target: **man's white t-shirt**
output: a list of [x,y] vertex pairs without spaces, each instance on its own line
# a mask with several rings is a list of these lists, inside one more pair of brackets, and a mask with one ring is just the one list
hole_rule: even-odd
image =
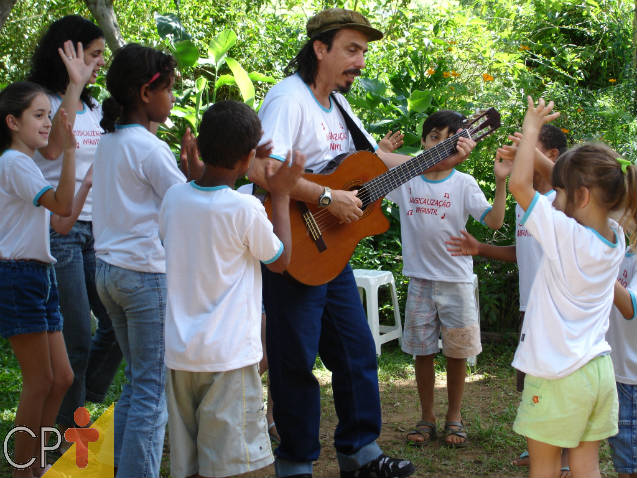
[[525,226],[542,247],[543,255],[531,289],[519,344],[512,364],[514,368],[531,375],[548,379],[556,379],[570,375],[594,358],[611,350],[605,338],[614,296],[614,284],[625,250],[624,234],[622,228],[610,218],[609,225],[614,232],[615,237],[612,243],[597,232],[580,224],[560,211],[554,209],[546,197],[536,193],[520,223]]
[[142,272],[165,273],[165,252],[158,235],[158,218],[161,202],[167,190],[175,184],[184,183],[185,178],[177,166],[175,158],[168,145],[138,123],[116,127],[116,131],[103,136],[96,152],[93,185],[94,204],[93,211],[93,229],[96,257],[110,264],[127,269]]
[[[539,266],[542,253],[542,249],[539,243],[533,237],[524,225],[520,224],[521,219],[524,215],[524,210],[516,203],[516,237],[515,241],[516,253],[519,274],[519,311],[526,311],[530,289]],[[544,194],[549,202],[552,203],[555,197],[556,192],[552,190]]]
[[[274,86],[267,94],[259,111],[259,116],[264,132],[261,143],[271,139],[273,143],[273,149],[271,157],[283,161],[290,150],[300,150],[307,158],[305,168],[317,173],[332,159],[340,154],[356,152],[355,146],[343,117],[337,106],[330,100],[330,108],[327,109],[318,102],[309,87],[297,73],[286,78]],[[378,146],[374,139],[364,129],[361,122],[353,113],[349,104],[341,94],[335,93],[336,99],[357,125],[376,150]]]
[[[94,101],[93,110],[83,103],[83,110],[76,113],[76,118],[73,127],[73,132],[76,138],[77,144],[75,159],[76,166],[75,181],[75,192],[77,193],[88,170],[93,163],[98,145],[103,133],[100,123],[102,116],[102,109],[100,104]],[[37,150],[33,160],[41,170],[46,180],[56,188],[60,178],[63,154],[53,160],[47,160]],[[92,221],[92,192],[90,190],[78,219],[82,221]],[[56,114],[62,102],[60,95],[50,95],[52,117]]]
[[212,372],[233,370],[257,363],[262,357],[261,334],[262,287],[260,262],[269,263],[276,261],[283,251],[283,244],[275,234],[263,206],[257,198],[237,192],[226,186],[202,187],[191,182],[171,187],[164,198],[159,217],[160,236],[166,249],[167,281],[167,312],[165,326],[166,347],[165,364],[172,369],[199,372]]
[[631,319],[626,320],[617,308],[613,306],[610,318],[609,328],[606,337],[611,347],[611,356],[614,365],[616,381],[623,384],[637,385],[637,302],[636,298],[637,286],[637,256],[628,251],[619,269],[619,274],[617,278],[628,291],[631,297],[634,314]]
[[38,202],[42,195],[52,187],[45,179],[31,157],[21,152],[9,149],[0,156],[0,229],[0,258],[13,260],[28,259],[48,263],[56,263],[55,259],[50,252],[49,234],[50,212],[45,207],[40,207]]
[[417,176],[389,194],[387,198],[399,205],[400,213],[403,262],[403,275],[423,279],[452,282],[471,282],[473,275],[473,262],[471,256],[453,256],[448,252],[445,243],[451,235],[457,235],[466,225],[469,215],[482,222],[491,208],[482,191],[472,176],[453,169],[446,178],[439,180],[430,180],[423,176]]

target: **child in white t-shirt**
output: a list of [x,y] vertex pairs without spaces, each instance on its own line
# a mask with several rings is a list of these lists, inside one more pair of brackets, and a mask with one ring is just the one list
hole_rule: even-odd
[[42,427],[53,427],[62,400],[73,379],[73,373],[67,355],[62,332],[63,321],[60,312],[54,266],[55,260],[50,251],[49,230],[50,211],[63,216],[71,214],[74,191],[76,141],[65,109],[60,109],[61,129],[60,141],[63,153],[62,166],[59,182],[55,189],[47,182],[32,159],[36,150],[47,145],[51,126],[51,105],[45,90],[39,85],[28,82],[19,82],[9,86],[0,93],[0,213],[0,334],[8,340],[20,365],[22,376],[22,390],[15,421],[16,426],[26,427],[33,433],[19,433],[15,435],[15,451],[10,463],[24,465],[14,471],[15,476],[40,476],[46,471],[46,463],[41,463],[39,458],[40,434]]
[[[464,227],[469,215],[493,229],[501,227],[504,215],[506,192],[505,180],[510,168],[510,162],[496,162],[494,169],[496,177],[496,194],[492,209],[474,178],[447,166],[436,167],[409,181],[386,197],[400,206],[401,233],[403,244],[403,275],[410,277],[405,316],[405,325],[402,343],[403,351],[416,356],[415,368],[421,407],[421,419],[407,436],[408,441],[417,444],[427,443],[436,437],[436,427],[433,403],[434,383],[434,357],[439,351],[438,340],[441,333],[447,364],[449,405],[445,425],[445,444],[458,447],[465,445],[467,437],[461,417],[461,402],[463,393],[467,358],[478,354],[481,350],[478,316],[473,287],[473,266],[471,257],[454,257],[445,249],[445,240]],[[428,117],[423,124],[422,141],[424,148],[428,149],[451,136],[462,127],[464,116],[454,111],[440,111]]]
[[614,466],[619,478],[637,478],[637,317],[637,257],[632,251],[627,251],[624,259],[619,269],[619,273],[615,289],[615,305],[611,313],[609,327],[606,338],[612,348],[611,352],[615,373],[615,378],[619,402],[619,411],[618,434],[609,438]]
[[198,180],[170,188],[163,201],[159,216],[161,237],[165,245],[167,268],[166,365],[168,369],[167,390],[171,452],[171,476],[233,476],[261,468],[273,462],[264,413],[258,364],[262,357],[261,336],[261,263],[274,272],[283,273],[291,258],[291,237],[289,217],[289,193],[303,172],[304,157],[297,153],[292,165],[268,172],[268,183],[272,201],[271,224],[261,203],[255,196],[239,193],[232,188],[238,179],[244,176],[255,155],[257,144],[262,134],[261,125],[256,113],[242,102],[218,102],[204,113],[198,138],[199,150],[206,167]]
[[[447,249],[453,255],[475,255],[508,262],[517,262],[519,279],[519,302],[520,318],[519,325],[521,329],[527,305],[530,289],[542,256],[542,250],[539,244],[520,221],[524,214],[524,210],[517,203],[515,211],[516,218],[515,245],[507,246],[498,246],[479,242],[469,233],[465,230],[461,231],[461,236],[451,237],[447,242]],[[550,124],[544,124],[541,129],[536,147],[536,154],[546,156],[553,164],[560,154],[567,150],[567,138],[560,128]],[[533,187],[541,194],[545,195],[551,203],[556,196],[549,179],[539,174],[533,174]],[[513,160],[521,136],[520,132],[508,137],[514,142],[499,149],[497,155],[504,160]],[[524,451],[512,463],[517,466],[528,466],[529,462],[528,451]],[[519,392],[523,391],[525,373],[516,370],[516,387]],[[561,472],[565,473],[569,472],[567,451],[563,452]]]
[[552,206],[546,198],[533,189],[535,146],[541,126],[560,115],[552,112],[553,103],[546,104],[542,98],[536,106],[529,96],[522,134],[508,186],[525,213],[521,221],[542,247],[543,256],[532,286],[519,344],[512,366],[526,373],[524,390],[513,430],[527,437],[531,476],[559,476],[561,448],[569,448],[569,463],[574,476],[599,476],[599,441],[617,433],[617,397],[609,346],[605,339],[613,298],[614,283],[625,249],[623,230],[608,214],[624,208],[632,219],[637,211],[637,171],[634,166],[621,166],[617,154],[603,144],[583,144],[562,154],[554,166],[550,161],[536,162],[536,168],[547,176],[550,172],[556,196]]

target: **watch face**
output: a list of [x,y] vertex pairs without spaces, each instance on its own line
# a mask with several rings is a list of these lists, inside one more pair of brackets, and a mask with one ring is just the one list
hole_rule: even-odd
[[320,204],[323,206],[328,206],[331,202],[331,198],[326,196],[322,197],[321,196]]

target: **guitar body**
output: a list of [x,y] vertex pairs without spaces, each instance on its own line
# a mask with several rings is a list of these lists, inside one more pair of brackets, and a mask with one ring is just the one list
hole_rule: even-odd
[[[356,222],[341,224],[325,208],[321,208],[316,204],[309,204],[293,200],[290,204],[290,216],[292,239],[292,256],[287,271],[297,281],[309,285],[322,285],[336,277],[343,269],[351,258],[357,244],[365,237],[385,232],[389,227],[389,222],[380,209],[382,198],[365,207],[363,216]],[[305,174],[305,179],[336,190],[357,190],[365,183],[387,171],[387,167],[375,153],[360,151],[347,156],[337,169],[329,175]],[[317,231],[312,225],[308,226],[307,217],[309,211],[320,233],[318,241],[312,233]],[[271,215],[271,204],[268,196],[264,204],[269,216]]]
[[[360,240],[365,237],[385,232],[390,226],[380,208],[383,196],[455,153],[458,139],[463,136],[478,142],[500,126],[500,114],[492,107],[470,121],[466,121],[462,129],[420,154],[389,170],[375,153],[360,151],[347,156],[331,174],[308,174],[303,177],[308,180],[335,190],[358,190],[358,196],[363,203],[363,216],[356,222],[341,225],[326,209],[318,206],[318,196],[312,204],[292,200],[290,204],[292,243],[292,256],[287,271],[297,281],[309,285],[322,285],[336,277],[346,265]],[[263,204],[271,218],[271,204],[268,196]]]

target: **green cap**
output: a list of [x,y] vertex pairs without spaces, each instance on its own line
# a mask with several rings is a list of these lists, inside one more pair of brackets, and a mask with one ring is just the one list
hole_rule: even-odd
[[361,14],[355,11],[338,8],[332,8],[323,11],[315,15],[308,20],[306,28],[308,37],[312,38],[320,34],[331,30],[349,28],[361,31],[367,35],[369,41],[379,40],[383,37],[383,33],[371,26],[369,21]]

